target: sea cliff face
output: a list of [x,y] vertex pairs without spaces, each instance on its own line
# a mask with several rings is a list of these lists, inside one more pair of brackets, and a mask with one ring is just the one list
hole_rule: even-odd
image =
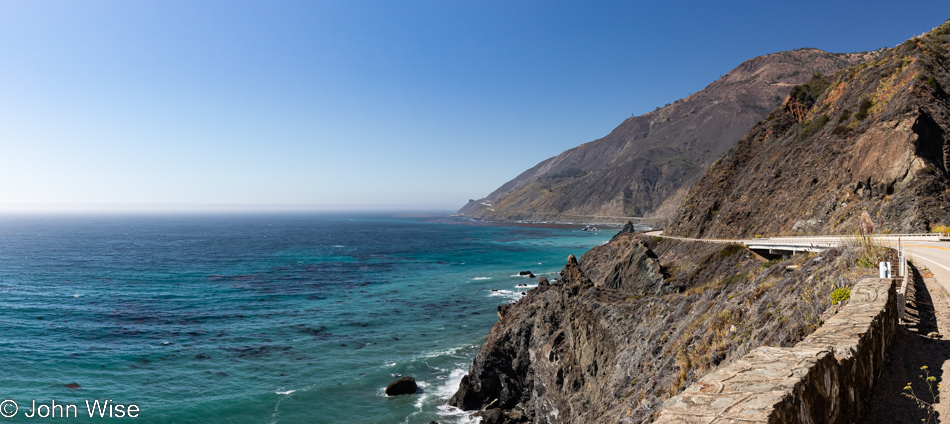
[[766,263],[742,247],[645,238],[632,234],[620,234],[610,242],[589,251],[578,260],[571,255],[556,284],[544,280],[517,303],[499,306],[499,316],[450,403],[463,409],[478,411],[484,423],[503,422],[623,422],[640,423],[654,419],[663,401],[710,370],[761,345],[786,346],[794,344],[817,327],[830,303],[830,293],[836,286],[851,284],[853,257],[834,250],[817,257],[794,258],[797,269],[786,267],[793,263]]

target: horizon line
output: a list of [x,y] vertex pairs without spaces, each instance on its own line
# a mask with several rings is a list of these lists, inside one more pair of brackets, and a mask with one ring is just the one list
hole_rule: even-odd
[[22,204],[0,204],[0,214],[23,213],[282,213],[305,212],[405,212],[454,213],[458,208],[441,205],[431,205],[421,204],[415,205],[393,204],[231,204],[169,203],[113,203],[91,204],[60,204],[44,203]]

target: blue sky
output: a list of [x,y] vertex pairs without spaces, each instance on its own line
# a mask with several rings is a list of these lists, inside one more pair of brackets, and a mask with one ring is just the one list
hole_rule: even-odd
[[746,59],[773,52],[809,46],[840,53],[890,47],[950,19],[950,4],[944,1],[922,0],[910,6],[900,2],[627,1],[623,2],[433,1],[0,1],[0,210],[81,209],[457,209],[470,198],[480,197],[544,159],[603,136],[631,114],[641,114],[699,90]]

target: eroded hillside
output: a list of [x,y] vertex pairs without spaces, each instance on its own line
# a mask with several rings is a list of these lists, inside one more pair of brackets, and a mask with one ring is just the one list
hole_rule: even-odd
[[855,54],[833,54],[814,49],[802,49],[757,57],[746,61],[699,92],[643,115],[629,118],[605,137],[576,147],[542,162],[505,184],[483,199],[471,201],[458,212],[463,215],[486,219],[511,220],[583,220],[587,217],[622,217],[656,215],[664,203],[671,199],[674,206],[682,199],[683,190],[695,181],[706,167],[725,153],[755,124],[781,103],[792,87],[806,81],[815,72],[829,74],[875,55],[871,53]]
[[950,216],[947,132],[950,128],[950,98],[944,88],[950,86],[950,24],[946,23],[924,35],[909,40],[871,60],[825,77],[816,77],[793,90],[780,107],[758,124],[692,187],[666,230],[672,234],[701,237],[750,237],[756,235],[846,233],[857,233],[860,214],[867,210],[879,232],[925,232],[938,223],[950,223]]

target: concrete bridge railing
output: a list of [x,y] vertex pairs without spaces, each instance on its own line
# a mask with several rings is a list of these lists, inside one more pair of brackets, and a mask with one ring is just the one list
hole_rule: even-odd
[[[814,252],[842,246],[864,244],[862,236],[798,236],[796,237],[775,237],[744,240],[740,242],[752,250],[765,251],[771,254],[787,254],[801,252]],[[869,237],[871,243],[889,244],[926,241],[924,242],[950,241],[950,238],[938,233],[928,234],[897,234],[873,235]]]

